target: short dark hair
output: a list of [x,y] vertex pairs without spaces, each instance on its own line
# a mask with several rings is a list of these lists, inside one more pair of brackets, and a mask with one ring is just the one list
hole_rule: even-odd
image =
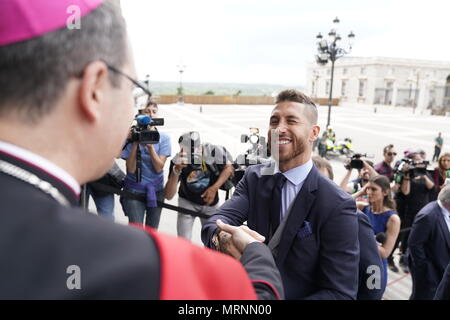
[[295,102],[303,104],[307,107],[305,110],[307,116],[312,124],[317,124],[318,117],[318,113],[316,104],[312,101],[313,100],[301,92],[297,90],[293,89],[287,89],[282,91],[277,95],[276,100],[276,104],[287,101],[291,102]]
[[[53,110],[57,101],[63,94],[70,77],[79,77],[90,62],[98,60],[102,60],[118,68],[122,67],[127,61],[126,31],[125,22],[117,5],[112,1],[105,1],[103,4],[81,19],[81,28],[71,30],[64,27],[36,38],[0,47],[0,116],[14,112],[25,121],[35,123]],[[119,75],[110,71],[109,76],[113,86],[118,87],[120,83]]]
[[390,149],[394,148],[394,145],[392,144],[390,144],[388,145],[383,148],[383,154],[386,154]]

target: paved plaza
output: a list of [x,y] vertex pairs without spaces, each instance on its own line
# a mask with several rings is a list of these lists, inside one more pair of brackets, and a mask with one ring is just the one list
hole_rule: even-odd
[[[434,151],[434,140],[438,132],[442,132],[444,140],[444,147],[443,152],[450,152],[450,117],[424,115],[410,108],[378,106],[375,114],[373,106],[356,105],[333,107],[331,113],[331,124],[336,133],[337,141],[347,137],[352,138],[355,152],[372,154],[374,158],[369,160],[376,162],[382,161],[382,150],[384,146],[390,143],[394,144],[398,154],[396,160],[400,159],[404,149],[410,148],[414,149],[421,148],[427,152],[427,156],[430,160]],[[258,127],[263,136],[267,136],[269,117],[273,106],[227,105],[160,105],[159,116],[165,118],[165,126],[158,129],[170,135],[172,143],[172,156],[178,151],[178,138],[183,132],[195,130],[200,133],[202,141],[225,146],[235,157],[246,150],[248,146],[240,142],[241,134],[249,134],[249,127]],[[408,299],[411,289],[411,282],[410,275],[406,275],[401,272],[397,274],[389,272],[388,287],[384,299]],[[176,235],[176,223],[177,213],[163,208],[159,230],[166,233]],[[335,182],[339,183],[345,173],[343,165],[344,158],[331,159],[335,174]],[[127,223],[127,219],[123,214],[122,209],[116,196],[115,216],[118,223]],[[198,218],[194,224],[193,239],[194,243],[201,245],[200,234],[201,225]],[[319,125],[325,129],[328,107],[322,106],[319,109]],[[167,203],[177,205],[177,196]],[[165,174],[166,178],[170,161],[166,161]],[[117,160],[118,164],[124,169],[124,160]],[[220,190],[221,204],[225,197],[224,193]],[[96,211],[91,200],[90,209]]]

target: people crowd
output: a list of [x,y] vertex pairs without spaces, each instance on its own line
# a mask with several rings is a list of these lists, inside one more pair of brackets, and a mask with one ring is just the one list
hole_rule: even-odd
[[[60,0],[56,6],[45,1],[7,1],[0,14],[3,23],[0,32],[0,172],[0,242],[4,258],[0,264],[0,299],[234,299],[307,299],[324,300],[381,299],[388,282],[388,267],[398,272],[392,253],[399,247],[401,268],[412,275],[413,285],[412,299],[448,299],[449,286],[450,236],[450,153],[441,153],[444,141],[440,132],[437,138],[433,160],[437,159],[437,167],[430,171],[424,150],[406,150],[403,158],[395,162],[396,152],[393,143],[383,148],[383,161],[375,165],[360,155],[346,163],[347,172],[339,184],[333,182],[333,168],[326,158],[326,140],[336,141],[336,132],[329,126],[319,140],[318,107],[308,96],[294,89],[283,90],[278,94],[269,119],[268,140],[272,161],[249,165],[229,199],[219,206],[219,190],[229,184],[234,174],[233,157],[224,146],[203,141],[199,132],[189,130],[178,138],[179,151],[172,158],[171,137],[151,121],[159,114],[158,104],[149,97],[139,114],[149,121],[138,134],[128,127],[133,116],[133,90],[135,86],[147,91],[138,81],[124,21],[114,1]],[[157,231],[164,199],[173,199],[178,190],[178,207],[203,215],[201,237],[206,249],[196,246],[183,239],[163,235]],[[120,202],[131,227],[113,223],[114,196],[100,187],[107,184],[122,190]],[[81,8],[83,29],[76,31],[66,28],[66,8],[75,2]],[[177,223],[177,236],[191,240],[194,216],[179,212]],[[100,217],[87,214],[80,206],[81,185],[85,185],[86,195],[94,198]],[[81,266],[83,281],[70,282],[66,275]],[[126,162],[123,175],[114,162],[117,157]],[[139,140],[146,135],[158,137],[157,141]],[[313,155],[315,141],[319,155]],[[354,169],[358,178],[350,180]]]
[[[415,265],[412,259],[416,246],[409,247],[411,233],[415,219],[421,209],[436,200],[450,175],[450,153],[445,153],[439,156],[436,167],[431,169],[425,151],[408,149],[404,151],[402,159],[398,159],[396,148],[392,143],[382,148],[382,161],[374,165],[372,161],[361,158],[361,167],[355,168],[350,165],[350,158],[345,162],[346,172],[338,185],[356,201],[357,214],[365,216],[371,229],[373,240],[377,245],[381,268],[380,281],[380,290],[367,295],[359,287],[357,299],[381,298],[388,282],[388,268],[394,272],[400,272],[395,259],[398,248],[398,264],[404,273],[414,272]],[[178,138],[180,150],[170,161],[168,173],[163,174],[164,163],[170,156],[170,137],[161,132],[162,140],[157,144],[140,147],[147,156],[143,157],[143,175],[156,174],[160,177],[155,187],[156,199],[161,202],[172,199],[178,191],[178,206],[211,217],[215,215],[211,221],[216,221],[226,206],[219,206],[219,188],[234,175],[233,157],[224,147],[201,141],[199,132],[191,131],[185,133]],[[148,210],[145,224],[157,229],[161,210],[161,205],[151,208],[139,200],[121,199],[124,211],[130,222],[144,224],[144,211]],[[335,137],[333,130],[326,130],[317,141],[317,156],[314,156],[314,163],[329,178],[333,179],[333,168],[326,158],[326,140],[329,134]],[[180,212],[177,221],[177,235],[192,241],[192,229],[195,216]],[[121,158],[126,160],[127,180],[135,180],[136,163],[129,160],[135,158],[137,143],[126,143]],[[140,113],[144,112],[150,107],[149,115],[155,117],[157,110],[157,103],[151,102]],[[200,217],[202,226],[208,225],[208,218]],[[423,281],[416,278],[424,275],[419,272],[413,279],[414,283]],[[211,150],[218,150],[219,157],[211,157]],[[203,238],[206,246],[213,247],[209,239]],[[152,154],[159,155],[160,162],[152,160]],[[414,293],[410,298],[421,298],[420,294]],[[147,198],[148,193],[145,189],[140,190]],[[140,206],[138,218],[134,212]],[[443,266],[438,274],[443,276],[444,270]],[[163,177],[167,177],[167,182],[163,185]],[[234,192],[241,194],[238,186]],[[213,159],[220,160],[217,165]],[[231,224],[239,224],[235,222],[226,221]],[[356,171],[356,178],[351,179]],[[434,298],[429,293],[427,298]],[[159,165],[158,172],[154,167]],[[138,194],[139,190],[131,189]],[[434,291],[438,288],[435,282]],[[150,148],[157,151],[151,153]],[[144,180],[142,187],[147,184]],[[265,233],[257,229],[256,232]]]

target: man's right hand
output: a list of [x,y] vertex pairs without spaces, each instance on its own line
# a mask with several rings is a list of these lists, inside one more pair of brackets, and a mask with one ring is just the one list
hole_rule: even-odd
[[223,223],[220,219],[215,222],[221,231],[218,235],[221,251],[222,252],[230,255],[239,260],[241,256],[247,245],[253,242],[263,242],[266,238],[257,232],[243,225],[238,227]]
[[189,161],[185,152],[180,152],[176,154],[176,155],[172,160],[175,166],[174,166],[177,171],[181,171],[183,168],[187,167]]

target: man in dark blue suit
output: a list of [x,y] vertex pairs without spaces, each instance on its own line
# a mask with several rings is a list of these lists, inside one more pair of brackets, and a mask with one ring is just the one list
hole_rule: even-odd
[[446,269],[442,280],[438,287],[434,300],[450,300],[450,262]]
[[358,281],[359,248],[358,239],[358,225],[355,202],[348,194],[318,172],[311,160],[312,144],[319,134],[320,129],[317,125],[317,108],[309,98],[295,90],[285,90],[278,95],[275,107],[270,118],[269,142],[275,163],[250,166],[236,188],[232,198],[222,206],[203,228],[202,239],[206,246],[219,248],[230,248],[223,232],[218,232],[215,222],[218,218],[231,225],[240,225],[247,221],[248,227],[264,236],[274,255],[282,277],[287,299],[355,299],[357,295]]
[[[357,210],[358,224],[358,235],[360,250],[359,273],[357,300],[379,300],[382,298],[386,285],[386,281],[383,270],[383,264],[379,252],[378,247],[370,221],[366,214],[359,210]],[[332,180],[334,179],[333,169],[330,163],[325,159],[319,156],[313,156],[312,159],[314,164],[321,174]]]
[[419,211],[415,219],[409,239],[409,261],[413,283],[413,290],[410,299],[415,300],[422,300],[433,299],[436,293],[437,288],[444,274],[445,269],[450,262],[450,186],[447,186],[440,191],[438,196],[438,200],[431,202]]

